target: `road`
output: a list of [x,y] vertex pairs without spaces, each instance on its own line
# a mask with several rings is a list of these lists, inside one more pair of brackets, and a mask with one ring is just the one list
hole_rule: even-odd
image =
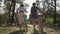
[[[14,26],[4,27],[0,27],[0,34],[41,34],[38,32],[40,32],[37,26],[36,27],[36,31],[34,33],[33,28],[33,26],[32,25],[28,25],[28,31],[26,33],[24,30],[20,31],[18,27]],[[43,29],[43,34],[60,34],[60,30],[55,30],[51,28],[46,28],[45,26]]]

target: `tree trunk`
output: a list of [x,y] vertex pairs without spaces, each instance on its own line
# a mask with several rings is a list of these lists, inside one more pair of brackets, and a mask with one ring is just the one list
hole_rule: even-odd
[[54,0],[55,4],[55,8],[54,17],[54,24],[56,24],[56,20],[57,22],[56,17],[56,0]]
[[[9,10],[9,21],[8,25],[12,25],[13,22],[14,24],[14,17],[15,9],[15,5],[16,1],[14,0],[12,0],[11,3]],[[11,15],[11,13],[12,13],[12,14]]]

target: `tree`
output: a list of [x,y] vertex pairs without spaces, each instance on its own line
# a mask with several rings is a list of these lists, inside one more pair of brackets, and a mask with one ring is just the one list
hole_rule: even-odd
[[2,15],[0,13],[0,27],[2,24]]
[[[49,12],[51,16],[51,13],[54,15],[53,20],[54,18],[54,23],[55,25],[57,20],[56,19],[56,14],[57,10],[56,12],[56,7],[60,7],[58,6],[56,6],[56,1],[59,1],[57,0],[45,0],[43,4],[44,6],[46,8],[45,6],[48,5],[47,7],[48,11],[48,14]],[[52,10],[54,12],[51,12]]]

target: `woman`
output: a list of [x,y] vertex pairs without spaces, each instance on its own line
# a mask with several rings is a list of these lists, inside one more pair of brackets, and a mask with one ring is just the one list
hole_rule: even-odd
[[18,22],[20,30],[21,30],[21,28],[24,22],[24,12],[26,11],[23,4],[21,4],[19,8],[18,7],[17,12]]
[[37,11],[37,10],[41,11],[40,10],[36,5],[36,3],[31,4],[33,5],[31,8],[31,17],[34,29],[35,32],[35,26],[38,18]]

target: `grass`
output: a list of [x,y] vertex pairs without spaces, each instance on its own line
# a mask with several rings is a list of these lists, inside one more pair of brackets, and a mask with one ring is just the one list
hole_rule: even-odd
[[7,27],[0,27],[0,34],[7,34],[14,31],[19,30],[19,28],[15,26],[13,27],[14,26],[11,26]]

